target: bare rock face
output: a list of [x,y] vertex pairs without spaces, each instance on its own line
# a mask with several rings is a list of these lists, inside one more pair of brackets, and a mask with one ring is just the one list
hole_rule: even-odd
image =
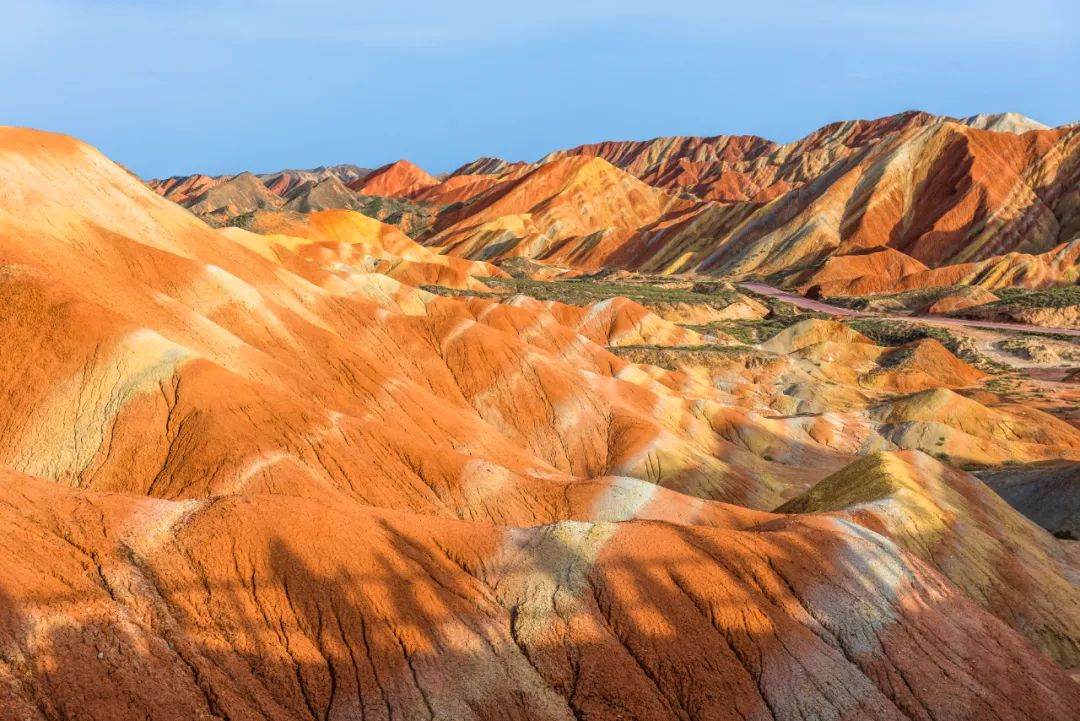
[[19,513],[2,510],[18,544],[33,554],[3,557],[18,582],[5,582],[5,637],[15,639],[16,681],[0,702],[39,718],[78,714],[123,719],[370,717],[570,719],[577,718],[810,718],[825,713],[843,719],[969,718],[973,710],[1009,719],[1069,718],[1080,691],[1059,668],[923,563],[886,538],[850,522],[832,519],[780,520],[746,531],[640,523],[566,522],[520,530],[444,521],[282,496],[241,496],[187,504],[86,494],[42,482],[7,478],[2,497],[19,496]]
[[373,195],[395,197],[407,196],[421,191],[437,184],[438,180],[410,162],[404,160],[400,160],[393,163],[380,167],[364,177],[352,183],[351,188],[367,195]]
[[971,127],[1001,132],[1024,133],[1034,130],[1047,130],[1048,126],[1015,112],[992,114],[980,114],[961,119],[960,122]]
[[[839,322],[803,319],[755,348],[663,318],[644,304],[617,295],[579,305],[496,291],[484,281],[508,275],[483,259],[543,254],[588,266],[650,227],[657,233],[695,212],[695,201],[649,184],[597,157],[558,158],[481,192],[470,205],[446,211],[433,231],[447,254],[371,217],[346,209],[260,209],[250,229],[211,227],[79,141],[26,129],[0,128],[0,680],[0,719],[357,719],[884,719],[1078,719],[1078,557],[965,473],[916,451],[940,451],[965,462],[1080,458],[1080,431],[1032,408],[962,396],[984,378],[935,341],[885,349]],[[285,196],[247,177],[234,184],[173,183],[218,208]],[[933,125],[911,117],[896,126],[836,126],[813,142],[841,136],[854,148]],[[340,182],[298,190],[311,203],[343,195]]]

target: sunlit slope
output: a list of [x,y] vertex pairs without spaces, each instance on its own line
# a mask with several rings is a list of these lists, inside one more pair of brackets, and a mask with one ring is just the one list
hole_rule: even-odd
[[[939,387],[911,393],[900,381],[938,363],[950,369],[948,388],[979,382],[976,372],[940,347],[915,346],[895,363],[864,337],[829,324],[796,327],[768,348],[735,347],[730,339],[685,329],[622,297],[580,306],[482,291],[464,298],[424,291],[429,275],[476,289],[490,265],[438,255],[378,221],[339,209],[289,217],[271,234],[210,227],[77,140],[33,131],[0,128],[0,524],[0,717],[27,719],[403,719],[967,719],[973,714],[1009,719],[1071,718],[1080,706],[1068,646],[1054,646],[1011,614],[1024,614],[1065,640],[1040,603],[1016,593],[1013,556],[977,556],[1002,603],[987,603],[967,580],[898,533],[831,508],[791,517],[770,512],[874,449],[926,441],[892,427],[919,422],[1037,457],[1080,449],[1076,436],[1045,422],[1009,447],[996,433],[1028,417],[1019,409],[963,405]],[[538,186],[536,213],[550,233],[577,214],[549,189],[608,186],[613,201],[600,224],[622,222],[623,198],[654,191],[594,160],[571,160],[559,184]],[[629,348],[645,354],[689,347],[727,360],[670,369],[616,355]],[[1006,549],[1015,538],[994,528],[1026,528],[997,506],[979,548]],[[1075,601],[1074,579],[1028,576],[1049,597]],[[865,364],[855,377],[819,367],[830,356]],[[1050,559],[1053,539],[1029,533],[1023,542]],[[680,201],[652,195],[657,213]],[[842,397],[843,412],[817,410]],[[961,507],[947,496],[942,517]]]

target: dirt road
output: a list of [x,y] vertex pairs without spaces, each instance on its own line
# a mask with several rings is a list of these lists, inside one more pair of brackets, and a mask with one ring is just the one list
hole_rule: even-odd
[[737,284],[748,290],[779,299],[805,309],[841,316],[854,317],[881,317],[903,321],[916,322],[945,327],[963,327],[980,328],[1010,331],[1021,331],[1033,333],[1066,335],[1080,337],[1080,330],[998,322],[973,320],[940,316],[918,316],[875,312],[871,313],[844,308],[783,291],[762,283],[746,282]]

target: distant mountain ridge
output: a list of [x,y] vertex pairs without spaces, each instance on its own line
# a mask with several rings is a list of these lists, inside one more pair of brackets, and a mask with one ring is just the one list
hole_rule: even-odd
[[[356,209],[400,226],[423,243],[473,259],[494,261],[517,256],[582,270],[610,267],[661,273],[700,273],[762,278],[823,295],[871,293],[890,289],[956,284],[1051,286],[1076,282],[1080,274],[1080,143],[1076,125],[1053,129],[1015,113],[985,114],[959,119],[912,111],[876,119],[834,122],[786,145],[755,136],[674,137],[597,143],[551,152],[532,165],[482,157],[441,178],[403,160],[363,174],[355,166],[220,178],[197,175],[150,182],[151,188],[217,224],[232,224],[235,218],[278,209],[301,213],[334,207]],[[300,172],[322,173],[343,187],[322,186],[316,200],[305,197],[317,184],[292,181]],[[250,187],[257,177],[281,202]],[[372,196],[395,199],[395,209],[371,201]],[[566,164],[572,158],[594,158],[598,164]],[[346,182],[335,168],[347,168],[356,177]]]

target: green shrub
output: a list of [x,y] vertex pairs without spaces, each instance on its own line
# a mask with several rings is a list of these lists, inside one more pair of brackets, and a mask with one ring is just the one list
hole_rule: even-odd
[[988,308],[1013,307],[1042,308],[1061,308],[1080,305],[1080,286],[1072,286],[1034,290],[1018,288],[1002,289],[994,292],[1002,299],[982,306]]

